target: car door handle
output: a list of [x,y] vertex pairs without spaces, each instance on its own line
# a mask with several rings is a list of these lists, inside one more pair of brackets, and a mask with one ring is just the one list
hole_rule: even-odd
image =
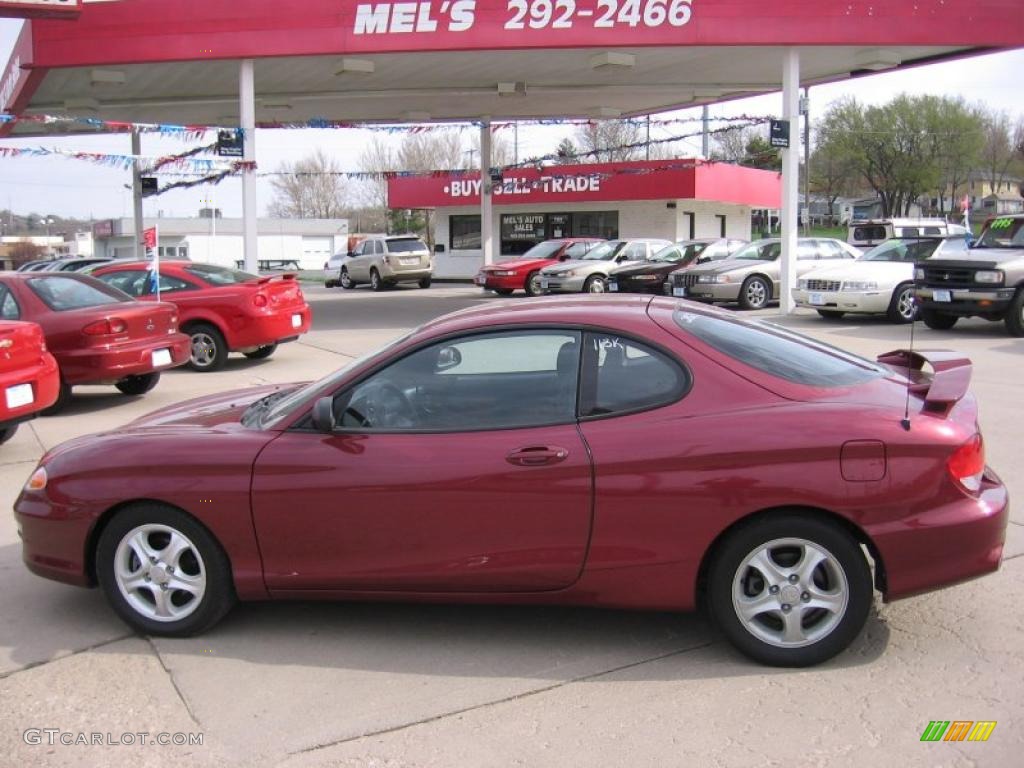
[[567,449],[556,446],[529,446],[514,450],[506,456],[506,462],[521,466],[539,466],[555,464],[565,460],[570,453]]

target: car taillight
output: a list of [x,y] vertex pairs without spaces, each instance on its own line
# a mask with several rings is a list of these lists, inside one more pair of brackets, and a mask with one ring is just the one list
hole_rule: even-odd
[[947,469],[954,481],[970,492],[975,493],[980,489],[985,467],[984,445],[980,434],[976,434],[969,440],[958,448],[947,460]]
[[254,306],[259,307],[266,307],[268,304],[268,299],[266,295],[261,293],[254,294],[253,300]]
[[126,322],[119,318],[114,317],[96,321],[85,326],[82,330],[84,334],[92,336],[110,335],[122,333],[127,329]]

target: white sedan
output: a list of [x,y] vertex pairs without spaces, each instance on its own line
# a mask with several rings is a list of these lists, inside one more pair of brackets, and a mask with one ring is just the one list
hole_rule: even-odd
[[838,318],[847,313],[870,314],[885,314],[891,322],[906,323],[914,319],[917,310],[914,301],[914,264],[941,252],[944,256],[967,249],[966,234],[943,238],[893,238],[882,243],[855,260],[835,263],[812,270],[801,277],[792,292],[796,306],[817,310],[822,317]]

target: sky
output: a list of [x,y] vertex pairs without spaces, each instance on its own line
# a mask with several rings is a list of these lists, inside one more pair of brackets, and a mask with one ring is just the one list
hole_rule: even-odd
[[[821,115],[833,101],[849,96],[870,104],[884,103],[901,93],[953,96],[1015,114],[1020,113],[1020,77],[1024,69],[1024,50],[1015,50],[818,86],[810,90],[811,115]],[[65,158],[0,158],[0,209],[10,209],[19,214],[33,213],[81,218],[131,217],[130,172]],[[284,162],[298,161],[316,147],[335,157],[344,170],[358,171],[358,157],[363,146],[373,138],[372,132],[360,130],[258,130],[256,138],[256,159],[259,169],[274,169]],[[241,216],[241,182],[233,177],[218,184],[173,191],[144,200],[145,216],[195,216],[200,207],[216,206],[228,217]],[[0,139],[0,146],[56,148],[130,155],[130,138],[124,134],[53,139]],[[519,130],[519,158],[551,154],[561,139],[574,133],[571,126],[523,126]],[[773,94],[711,106],[711,116],[781,113],[781,94]],[[143,135],[143,155],[177,154],[195,145],[175,139]],[[0,66],[7,61],[22,22],[0,18]],[[272,196],[268,179],[260,178],[257,193],[261,216]],[[680,126],[654,126],[651,139],[665,138],[680,131]],[[684,141],[680,147],[683,155],[699,156],[700,138]],[[664,114],[660,117],[691,117],[694,111]],[[463,132],[467,150],[475,131]],[[504,140],[512,142],[511,129],[502,132]]]

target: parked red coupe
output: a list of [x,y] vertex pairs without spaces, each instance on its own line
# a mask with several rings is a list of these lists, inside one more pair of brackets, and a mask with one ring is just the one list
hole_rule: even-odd
[[13,297],[0,285],[0,294],[4,294],[0,303],[0,311],[5,319],[0,322],[0,391],[4,392],[0,403],[0,445],[10,439],[16,432],[20,422],[30,418],[40,411],[52,405],[58,397],[60,378],[56,361],[46,348],[45,339],[41,327],[35,323],[7,321],[8,315],[17,316]]
[[703,600],[729,640],[751,657],[770,664],[807,666],[844,650],[865,624],[875,587],[890,600],[995,571],[1000,563],[1008,515],[1007,490],[985,463],[968,361],[949,353],[891,353],[871,362],[775,327],[669,297],[609,296],[493,305],[440,318],[318,382],[209,396],[165,409],[118,429],[70,441],[44,455],[15,505],[28,568],[43,576],[80,585],[100,584],[118,615],[146,634],[185,635],[203,631],[222,618],[236,599],[323,598],[582,604],[661,610],[690,610]]
[[49,350],[56,359],[60,372],[58,398],[46,413],[54,413],[66,404],[75,385],[90,384],[112,384],[127,395],[141,395],[155,387],[162,371],[188,361],[188,338],[178,331],[177,309],[169,303],[149,304],[136,301],[129,296],[91,277],[72,272],[0,272],[0,303],[5,318],[29,320],[41,326]]
[[562,261],[581,258],[595,245],[604,241],[598,238],[561,238],[543,241],[534,246],[518,257],[483,267],[475,278],[475,283],[486,290],[491,290],[502,296],[509,296],[516,290],[524,290],[528,296],[539,296],[542,292],[540,284],[540,270],[547,266]]
[[[224,366],[229,352],[240,352],[252,359],[263,359],[271,356],[279,344],[295,340],[310,329],[312,311],[304,298],[301,288],[292,273],[263,277],[224,267],[188,261],[160,261],[160,298],[178,306],[181,329],[191,337],[190,367],[198,371],[216,371]],[[149,264],[145,262],[119,262],[95,269],[92,274],[99,279],[143,301],[155,300],[156,296]]]

